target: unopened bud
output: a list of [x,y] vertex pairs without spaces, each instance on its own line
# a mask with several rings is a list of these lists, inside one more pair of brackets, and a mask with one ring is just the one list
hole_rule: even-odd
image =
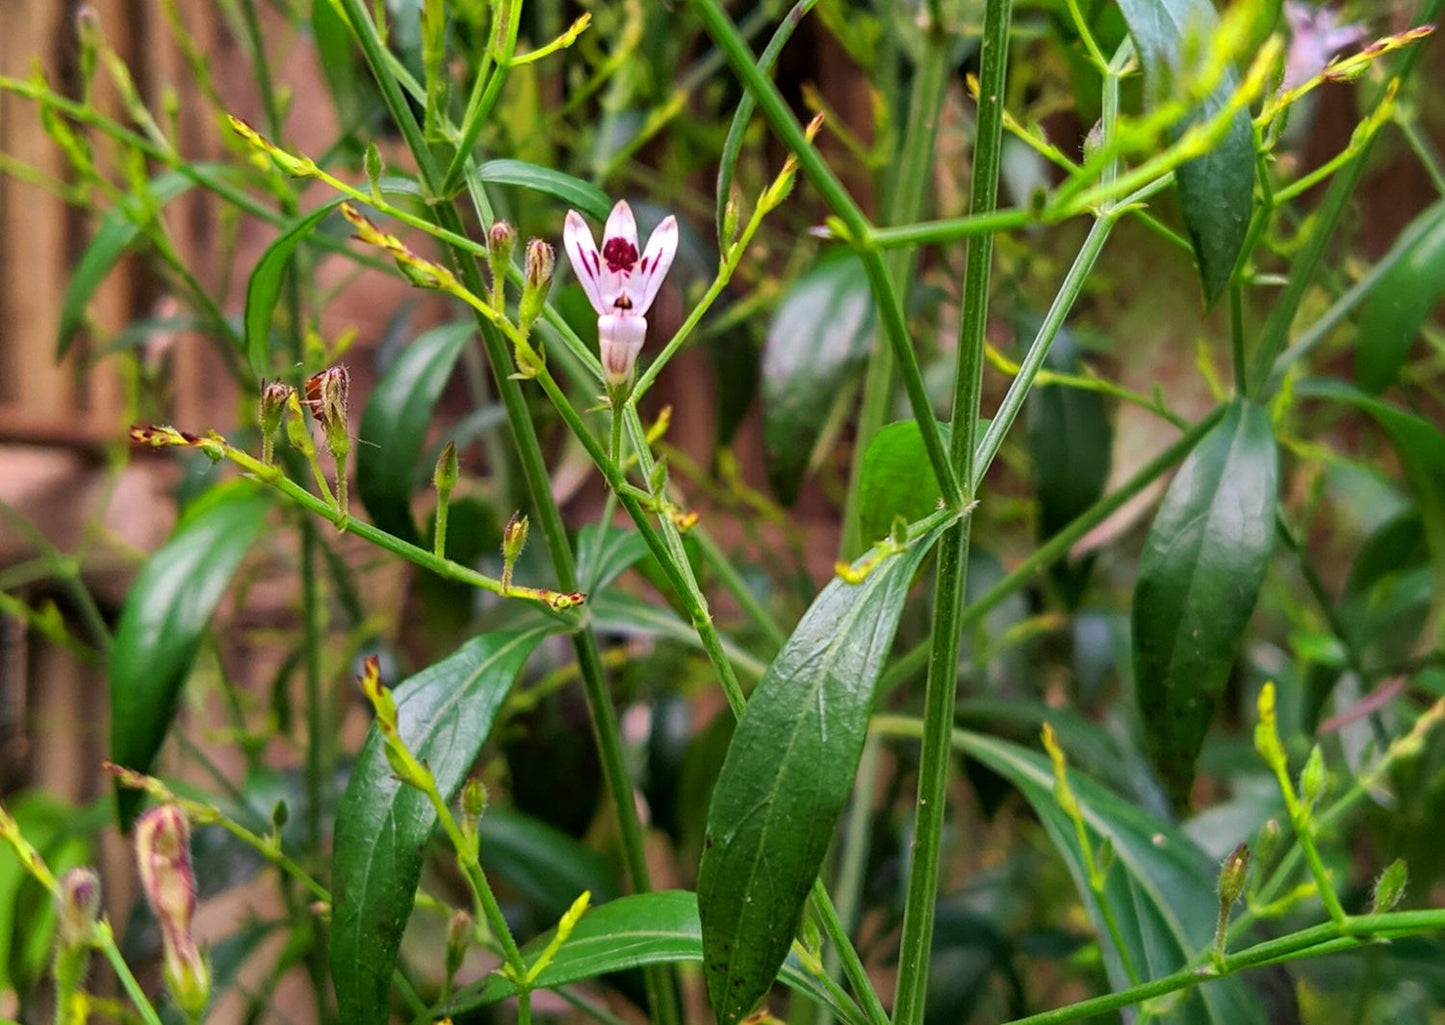
[[363,671],[358,678],[358,684],[374,710],[379,728],[383,734],[394,734],[396,729],[396,709],[395,702],[390,690],[382,684],[379,660],[376,655],[368,655],[363,662]]
[[1283,831],[1278,820],[1270,817],[1261,827],[1255,848],[1257,857],[1261,864],[1269,864],[1280,848],[1283,837]]
[[1374,889],[1371,913],[1376,914],[1387,912],[1393,909],[1403,898],[1408,876],[1407,866],[1404,860],[1398,858],[1385,869],[1376,882]]
[[1103,144],[1104,138],[1103,121],[1096,121],[1086,135],[1083,145],[1083,155],[1086,161],[1094,156]]
[[1301,773],[1300,780],[1301,798],[1306,809],[1312,808],[1324,792],[1326,783],[1326,770],[1322,750],[1319,745],[1315,745],[1312,750]]
[[449,920],[446,937],[446,970],[447,978],[453,978],[461,965],[464,956],[471,942],[474,924],[472,916],[465,910],[457,910]]
[[1226,908],[1238,901],[1244,892],[1250,856],[1248,844],[1240,843],[1224,861],[1219,874],[1218,887],[1222,906]]
[[522,332],[526,335],[541,312],[549,292],[555,265],[555,253],[552,247],[541,239],[531,239],[526,248],[524,266],[524,285],[519,307],[519,325]]
[[1269,767],[1278,775],[1282,775],[1286,772],[1287,759],[1278,734],[1276,713],[1275,688],[1273,682],[1268,682],[1261,688],[1257,704],[1259,719],[1254,732],[1255,748]]
[[463,788],[461,798],[461,808],[465,822],[469,823],[474,828],[485,812],[488,802],[488,792],[481,780],[474,778],[469,778]]
[[507,273],[511,265],[511,260],[516,238],[515,229],[505,220],[497,220],[488,232],[488,250],[487,257],[493,280],[494,295],[500,296]]
[[83,946],[90,936],[90,932],[98,917],[100,906],[100,881],[95,871],[88,867],[77,867],[66,873],[61,880],[58,902],[57,935],[60,946],[71,949]]
[[528,534],[528,517],[519,513],[514,513],[504,529],[502,545],[504,564],[501,581],[504,589],[509,588],[516,562],[524,549]]
[[263,444],[263,462],[270,463],[274,448],[275,440],[282,426],[288,398],[292,392],[291,387],[280,381],[263,382],[260,395],[258,418]]
[[380,180],[385,168],[383,160],[375,144],[368,141],[364,155],[364,169],[374,195],[380,195]]
[[459,478],[459,468],[456,445],[454,441],[448,441],[439,455],[434,472],[433,479],[434,486],[439,496],[445,499],[450,496],[456,485]]
[[739,200],[738,190],[734,187],[729,190],[729,195],[725,203],[720,230],[720,246],[725,249],[731,247],[737,239],[740,225]]
[[210,971],[194,940],[191,927],[196,903],[195,879],[190,860],[188,822],[180,809],[172,805],[162,805],[146,813],[136,824],[135,843],[142,887],[162,929],[164,973],[168,989],[178,1005],[190,1015],[197,1016],[205,1009],[210,993]]

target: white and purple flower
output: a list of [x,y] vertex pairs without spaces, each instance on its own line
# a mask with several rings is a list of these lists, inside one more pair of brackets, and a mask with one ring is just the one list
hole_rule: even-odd
[[600,355],[608,384],[615,389],[630,384],[646,332],[646,314],[656,297],[677,250],[679,236],[676,218],[670,215],[661,221],[651,235],[644,250],[639,254],[636,220],[626,200],[616,203],[605,225],[600,251],[583,217],[576,210],[568,210],[564,231],[565,249],[578,279],[598,316]]

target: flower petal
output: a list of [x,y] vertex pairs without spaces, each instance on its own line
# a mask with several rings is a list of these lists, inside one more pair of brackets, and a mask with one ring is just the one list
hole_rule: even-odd
[[619,200],[614,206],[607,220],[603,233],[604,247],[608,240],[619,238],[631,244],[635,251],[638,246],[638,235],[634,214],[626,200]]
[[669,215],[660,222],[650,236],[645,253],[638,263],[635,279],[632,285],[633,313],[640,316],[646,314],[655,300],[663,279],[672,265],[679,243],[679,232],[676,217]]
[[616,386],[631,381],[636,361],[645,340],[647,325],[645,318],[630,314],[602,315],[598,320],[600,357],[608,385]]
[[604,298],[604,274],[602,260],[594,239],[582,216],[576,210],[569,210],[564,224],[564,246],[576,276],[593,307],[600,315],[610,312],[610,307]]

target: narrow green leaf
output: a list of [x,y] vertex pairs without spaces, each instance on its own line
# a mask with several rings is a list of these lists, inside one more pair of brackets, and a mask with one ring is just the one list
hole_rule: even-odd
[[437,403],[451,375],[458,356],[475,331],[474,323],[469,321],[443,325],[423,333],[401,352],[379,381],[366,404],[360,424],[356,466],[358,496],[376,526],[415,544],[420,540],[409,508],[418,475],[418,464]]
[[1382,262],[1390,261],[1390,267],[1373,287],[1361,313],[1356,357],[1356,379],[1360,387],[1369,392],[1382,392],[1394,382],[1423,324],[1445,294],[1445,200],[1426,209],[1404,230]]
[[[1106,880],[1106,898],[1116,918],[1128,958],[1144,980],[1173,972],[1209,945],[1218,916],[1217,865],[1178,829],[1101,787],[1082,773],[1070,770],[1069,781],[1079,803],[1090,842],[1096,852],[1106,838],[1113,844],[1114,861]],[[1118,990],[1131,984],[1090,888],[1073,821],[1061,811],[1054,797],[1052,771],[1044,756],[994,738],[960,730],[954,732],[954,746],[1012,782],[1038,815],[1056,849],[1062,854],[1098,933],[1111,983]],[[1228,978],[1198,987],[1171,1005],[1167,1020],[1176,1025],[1249,1025],[1266,1021],[1258,1001],[1240,978]]]
[[[588,598],[589,620],[596,630],[628,636],[641,636],[665,639],[702,650],[696,630],[671,610],[617,589],[610,589]],[[722,642],[723,650],[734,667],[745,676],[756,680],[762,676],[766,667],[760,660],[725,637]]]
[[477,172],[482,181],[491,184],[515,186],[552,196],[597,220],[605,220],[613,205],[607,194],[595,185],[566,173],[516,159],[495,159],[483,163]]
[[[422,868],[424,847],[436,825],[436,814],[424,794],[401,783],[391,772],[380,734],[373,726],[359,756],[338,809],[332,863],[334,904],[330,946],[330,962],[341,1020],[359,1025],[379,1025],[387,1020],[388,997],[401,938],[412,909]],[[487,634],[473,639],[449,657],[410,677],[395,689],[400,732],[412,753],[431,769],[441,792],[450,800],[458,792],[489,733],[497,712],[526,660],[549,628],[540,627],[521,632]]]
[[[1223,138],[1213,150],[1182,165],[1176,172],[1183,217],[1198,260],[1206,307],[1213,305],[1228,284],[1245,238],[1252,209],[1254,174],[1254,137],[1247,109],[1235,113]],[[1211,0],[1119,0],[1119,4],[1143,64],[1148,91],[1156,101],[1169,98],[1172,84],[1188,73],[1186,56],[1214,43],[1220,23]],[[1238,84],[1237,76],[1228,69],[1212,94],[1173,131],[1176,138],[1194,124],[1208,120],[1225,105]]]
[[342,14],[330,0],[312,0],[311,25],[317,61],[327,85],[340,123],[345,130],[351,130],[360,120],[363,96],[355,66],[353,44],[350,28]]
[[[555,958],[538,979],[539,988],[553,988],[621,970],[657,964],[702,962],[703,950],[696,895],[685,891],[665,891],[623,897],[594,907],[584,915]],[[780,977],[787,986],[831,1009],[843,1021],[856,1025],[867,1021],[855,1005],[836,1002],[825,988],[792,958],[783,967]],[[455,1016],[516,995],[516,985],[498,973],[459,992],[440,1011]],[[543,948],[552,936],[550,931],[529,943],[523,952],[530,957]]]
[[712,797],[698,883],[708,991],[720,1025],[732,1025],[750,1012],[770,988],[788,952],[806,900],[851,789],[866,735],[875,689],[916,569],[944,528],[938,525],[912,543],[905,552],[888,556],[859,584],[836,579],[824,588],[757,685],[740,719]]
[[[168,543],[150,557],[128,594],[116,632],[110,672],[111,718],[111,761],[142,772],[148,771],[171,723],[181,689],[199,649],[206,627],[246,552],[265,529],[270,498],[249,483],[239,482],[215,488],[188,508]],[[135,791],[118,792],[121,825],[126,829],[141,800]]]
[[257,380],[264,379],[271,371],[270,338],[272,321],[289,260],[296,247],[334,210],[344,201],[344,197],[338,197],[300,217],[276,239],[272,242],[256,265],[248,282],[244,314],[244,323],[248,363]]
[[1236,400],[1180,467],[1153,522],[1141,559],[1133,606],[1133,656],[1136,694],[1151,755],[1177,804],[1185,805],[1194,775],[1194,766],[1262,585],[1273,545],[1278,488],[1278,456],[1269,414],[1254,402]]
[[[923,438],[916,420],[909,419],[888,424],[881,428],[869,443],[860,472],[858,486],[858,510],[861,540],[870,544],[888,535],[895,517],[900,516],[910,523],[923,518],[936,510],[941,500],[941,492],[928,462]],[[948,423],[940,423],[939,428],[944,444],[948,444],[951,432]]]
[[850,253],[823,260],[798,279],[782,298],[769,325],[763,356],[763,430],[769,480],[773,490],[785,505],[795,501],[802,478],[841,387],[861,368],[869,352],[876,318],[867,277],[861,261]]
[[480,860],[485,869],[504,879],[520,892],[545,920],[557,921],[583,890],[592,893],[595,905],[610,901],[620,895],[616,875],[602,855],[573,837],[538,819],[507,807],[489,807],[480,824]]
[[62,300],[57,337],[56,360],[63,360],[84,321],[86,308],[95,293],[140,232],[140,217],[146,216],[147,208],[159,208],[191,187],[195,182],[177,172],[168,172],[150,180],[147,197],[132,200],[108,213],[77,261]]

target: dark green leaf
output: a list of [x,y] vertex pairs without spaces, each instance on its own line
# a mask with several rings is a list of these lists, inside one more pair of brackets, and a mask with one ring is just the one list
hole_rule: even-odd
[[[542,988],[552,988],[625,969],[665,963],[698,963],[704,959],[696,895],[681,891],[666,891],[623,897],[588,910],[536,984]],[[791,988],[832,1009],[843,1021],[857,1025],[865,1020],[855,1005],[837,1003],[812,975],[791,960],[782,968],[781,979]],[[516,995],[516,986],[498,973],[460,992],[441,1010],[454,1015]],[[551,932],[527,944],[528,960],[549,941]]]
[[940,525],[914,541],[905,552],[888,556],[862,583],[850,584],[835,578],[819,595],[754,690],[737,728],[713,794],[698,881],[708,989],[720,1025],[732,1025],[750,1012],[771,986],[796,934],[801,912],[848,796],[866,735],[877,682],[916,569],[944,528]]
[[[1143,980],[1174,972],[1209,945],[1218,918],[1217,865],[1176,828],[1109,792],[1076,770],[1068,778],[1080,805],[1090,843],[1096,852],[1106,838],[1112,842],[1115,860],[1106,880],[1106,897],[1116,917],[1127,956]],[[996,739],[960,730],[954,733],[956,747],[1012,782],[1040,817],[1054,846],[1064,858],[1101,940],[1112,985],[1119,990],[1131,984],[1118,953],[1108,939],[1108,927],[1091,892],[1073,821],[1063,813],[1053,795],[1053,776],[1047,760],[1038,754]],[[1243,980],[1231,977],[1196,988],[1172,1006],[1168,1020],[1177,1025],[1249,1025],[1266,1019]]]
[[[1112,432],[1101,393],[1060,385],[1035,388],[1027,400],[1029,445],[1034,467],[1036,492],[1039,503],[1041,538],[1053,537],[1103,495],[1111,466]],[[1082,368],[1077,345],[1068,330],[1060,330],[1047,357],[1045,366],[1052,370],[1075,374]]]
[[1445,200],[1426,209],[1404,230],[1382,262],[1390,262],[1390,266],[1371,291],[1361,314],[1356,360],[1356,380],[1368,392],[1382,392],[1394,382],[1419,331],[1445,292]]
[[766,339],[763,360],[763,431],[770,485],[783,503],[790,504],[796,499],[800,483],[840,389],[859,370],[868,355],[876,316],[866,275],[860,259],[850,253],[822,261],[796,281],[785,294],[774,313]]
[[[941,500],[941,492],[928,460],[922,435],[915,419],[890,423],[881,428],[869,443],[860,472],[858,484],[858,510],[861,540],[869,544],[888,536],[895,517],[900,516],[910,523],[923,518],[936,510]],[[947,423],[940,423],[939,428],[943,442],[947,446],[951,432]]]
[[1269,414],[1259,405],[1243,400],[1234,403],[1183,463],[1170,486],[1152,525],[1141,560],[1133,606],[1134,684],[1151,755],[1177,804],[1186,804],[1195,764],[1220,694],[1239,649],[1269,563],[1274,538],[1278,483],[1278,457]]
[[[330,961],[341,1020],[362,1025],[386,1021],[389,993],[401,938],[412,909],[423,862],[423,849],[436,824],[436,814],[424,794],[401,783],[392,773],[379,732],[373,726],[359,756],[338,810],[332,859],[334,906],[330,948]],[[414,755],[430,767],[440,791],[449,801],[459,790],[488,735],[496,715],[526,659],[547,631],[541,627],[518,633],[497,633],[477,637],[447,658],[414,675],[395,688],[400,734]]]
[[[128,594],[116,632],[110,672],[111,716],[111,761],[139,771],[148,771],[173,718],[181,687],[190,671],[208,623],[244,555],[265,528],[270,498],[246,482],[217,487],[189,507],[169,541],[149,559]],[[122,826],[127,827],[141,799],[135,791],[121,791],[118,796]]]
[[510,882],[547,921],[557,921],[582,891],[589,891],[598,904],[618,897],[618,883],[604,856],[574,838],[544,822],[510,808],[495,807],[488,809],[480,824],[480,857],[483,868]]
[[[1234,113],[1224,135],[1213,150],[1180,166],[1176,173],[1183,215],[1199,264],[1206,306],[1213,305],[1228,283],[1245,238],[1252,209],[1255,158],[1253,133],[1247,108]],[[1148,88],[1154,103],[1170,99],[1175,84],[1193,72],[1188,63],[1189,57],[1214,44],[1220,23],[1211,0],[1118,0],[1143,64]],[[1225,106],[1239,82],[1232,69],[1227,69],[1212,94],[1173,130],[1176,138],[1190,126],[1210,119]]]
[[516,186],[552,196],[597,220],[605,220],[613,205],[607,194],[593,184],[563,172],[515,159],[497,159],[484,162],[478,172],[482,181],[492,184]]
[[344,200],[338,197],[301,216],[276,239],[269,246],[258,262],[248,281],[244,317],[244,326],[249,366],[257,379],[263,379],[271,373],[270,337],[273,317],[291,255],[299,244]]
[[1299,395],[1326,398],[1350,404],[1369,414],[1381,427],[1395,449],[1419,508],[1437,586],[1445,586],[1445,435],[1432,423],[1340,382],[1317,381],[1301,383],[1296,390]]
[[62,300],[57,339],[56,360],[62,360],[67,353],[76,333],[83,324],[87,305],[104,280],[139,234],[142,218],[148,216],[150,208],[159,208],[194,185],[192,180],[176,172],[168,172],[154,178],[148,185],[149,195],[142,200],[132,200],[108,213],[77,261]]
[[598,525],[586,525],[579,531],[576,545],[578,574],[584,590],[593,597],[634,564],[649,554],[647,543],[636,530],[609,525],[604,533]]
[[418,463],[437,404],[462,349],[476,330],[471,322],[457,322],[426,331],[401,352],[377,384],[364,409],[360,425],[356,465],[357,493],[376,526],[415,544],[419,538],[409,506],[418,474]]

